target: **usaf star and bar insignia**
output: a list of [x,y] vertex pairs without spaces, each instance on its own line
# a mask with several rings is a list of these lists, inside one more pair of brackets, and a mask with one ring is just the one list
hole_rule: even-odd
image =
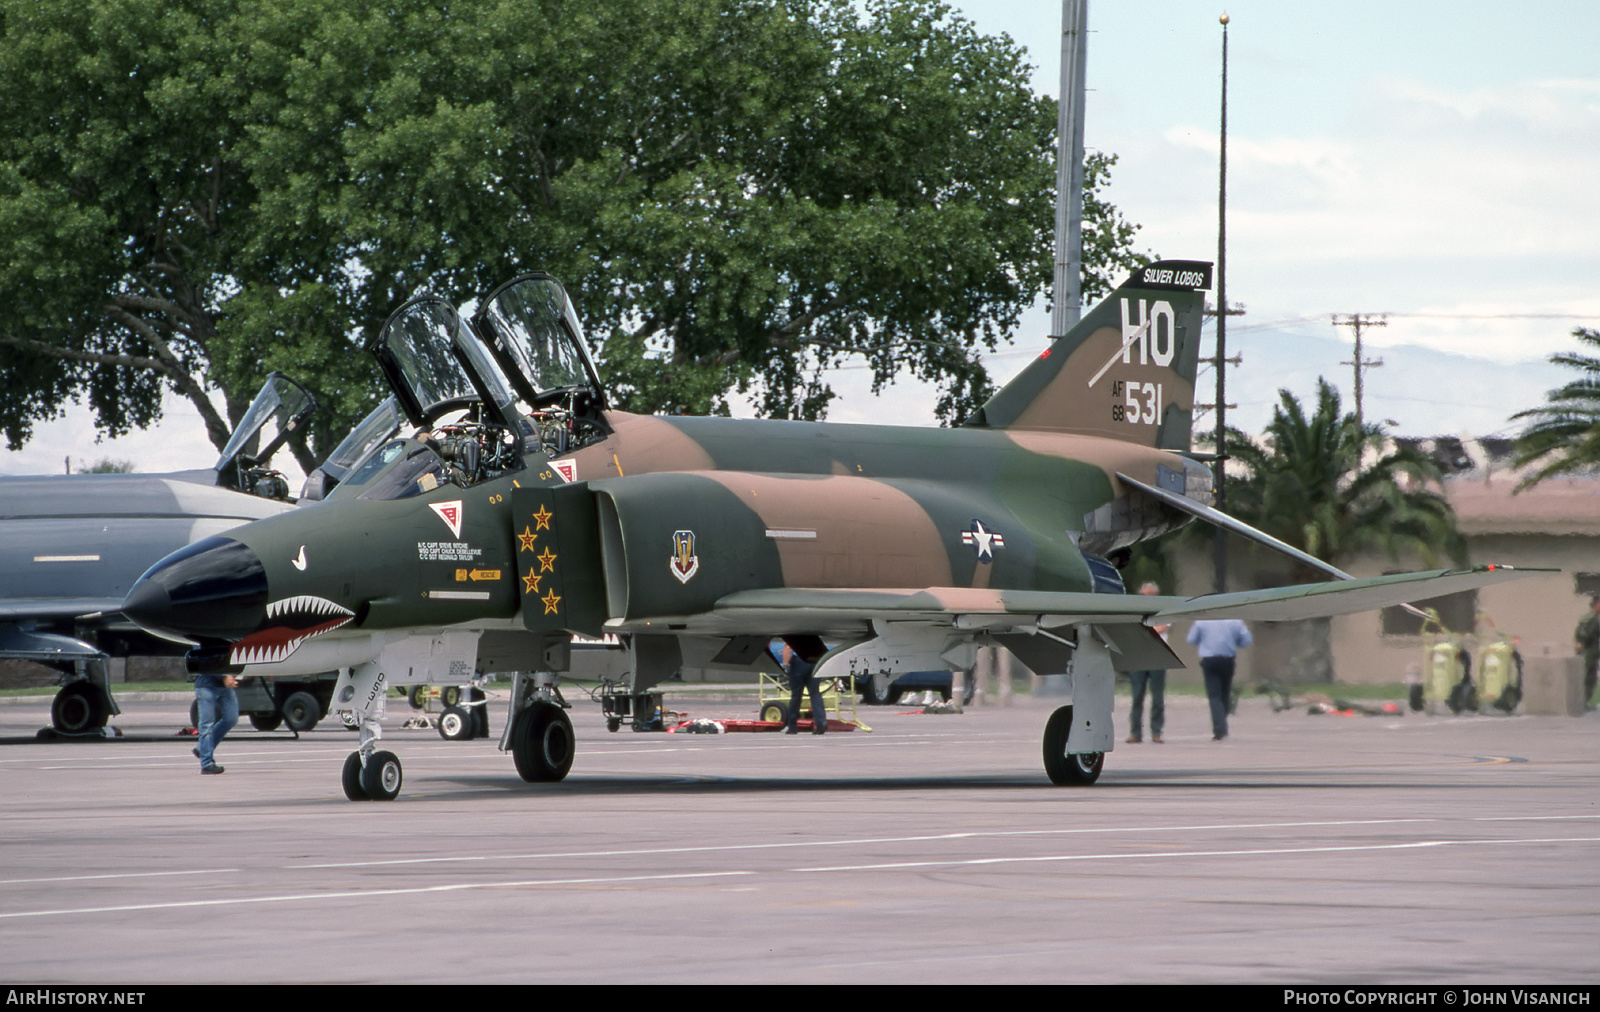
[[993,562],[995,550],[1005,547],[1005,542],[1002,534],[986,527],[980,519],[974,518],[969,529],[962,531],[962,543],[974,547],[979,562]]

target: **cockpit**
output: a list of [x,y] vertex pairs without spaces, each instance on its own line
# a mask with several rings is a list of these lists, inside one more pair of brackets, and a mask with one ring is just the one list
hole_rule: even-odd
[[427,294],[408,301],[393,314],[369,347],[392,386],[400,411],[415,430],[411,437],[392,439],[373,449],[334,491],[332,498],[395,499],[426,493],[445,483],[467,488],[525,467],[528,455],[556,458],[607,437],[602,386],[584,340],[580,323],[564,289],[549,275],[528,273],[492,291],[470,323],[442,298]]

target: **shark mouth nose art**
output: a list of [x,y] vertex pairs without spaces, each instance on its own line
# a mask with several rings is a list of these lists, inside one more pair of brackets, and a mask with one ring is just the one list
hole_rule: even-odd
[[299,595],[267,603],[263,626],[232,645],[230,652],[230,664],[262,664],[279,662],[287,658],[306,640],[340,628],[353,620],[355,612],[337,603],[315,595]]

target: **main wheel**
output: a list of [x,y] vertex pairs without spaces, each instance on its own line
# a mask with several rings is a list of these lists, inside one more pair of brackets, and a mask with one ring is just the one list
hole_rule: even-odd
[[760,719],[768,722],[787,723],[788,707],[782,702],[767,702],[760,710]]
[[517,717],[513,743],[513,757],[519,775],[527,782],[551,782],[563,780],[573,764],[575,742],[571,722],[562,708],[546,703],[537,703]]
[[342,775],[342,785],[345,795],[349,800],[356,801],[370,800],[362,784],[362,769],[359,752],[352,752],[347,758],[343,766]]
[[861,695],[862,702],[869,705],[882,705],[888,702],[889,694],[895,677],[886,673],[878,672],[869,675],[864,679],[858,677],[856,683]]
[[440,716],[438,722],[438,730],[441,737],[451,741],[465,740],[472,737],[472,724],[471,717],[466,711],[459,707],[452,706],[445,709]]
[[398,795],[402,782],[402,769],[400,761],[393,753],[385,751],[377,751],[370,756],[360,773],[360,785],[368,797],[374,800],[394,800]]
[[69,734],[82,734],[104,726],[110,715],[110,706],[105,694],[98,686],[88,681],[77,681],[64,686],[56,695],[52,703],[52,724],[58,732]]
[[251,713],[248,718],[252,726],[258,731],[269,732],[278,729],[283,723],[283,717],[277,714]]
[[1103,767],[1104,753],[1067,754],[1066,750],[1074,710],[1070,705],[1061,707],[1053,712],[1047,723],[1043,738],[1043,758],[1045,771],[1055,785],[1092,785],[1099,777]]
[[307,731],[314,727],[322,717],[321,707],[315,696],[305,691],[298,691],[291,694],[281,705],[281,711],[289,728],[295,732]]

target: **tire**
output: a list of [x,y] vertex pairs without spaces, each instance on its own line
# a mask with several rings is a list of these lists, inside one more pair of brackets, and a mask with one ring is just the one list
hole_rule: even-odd
[[446,686],[441,689],[440,695],[440,699],[444,706],[448,707],[460,705],[461,697],[461,688],[458,686]]
[[888,698],[894,679],[885,673],[873,673],[862,679],[858,678],[856,684],[861,696],[862,702],[868,705],[883,705],[888,702]]
[[370,799],[386,801],[393,800],[399,795],[403,779],[402,767],[398,757],[388,751],[377,751],[372,754],[360,772],[360,786]]
[[297,691],[288,696],[281,705],[280,709],[289,728],[295,732],[309,731],[321,720],[322,714],[321,707],[315,696],[305,691]]
[[620,728],[622,722],[619,718],[607,718],[606,725],[608,732],[616,733]]
[[268,732],[278,729],[283,724],[283,717],[278,714],[252,713],[248,715],[252,727],[259,731]]
[[1053,712],[1047,723],[1043,738],[1043,757],[1045,770],[1051,781],[1058,786],[1087,786],[1098,780],[1104,764],[1104,753],[1065,754],[1074,710],[1070,705],[1061,707]]
[[886,705],[897,705],[900,701],[904,694],[904,690],[896,687],[891,687],[888,692],[886,698]]
[[575,751],[575,741],[570,720],[561,708],[549,703],[537,703],[517,717],[513,741],[513,756],[518,773],[526,782],[556,782],[565,778],[571,767]]
[[67,734],[84,734],[106,725],[110,715],[110,707],[103,691],[91,682],[80,681],[67,684],[57,693],[52,702],[52,724],[56,731]]
[[424,709],[427,701],[427,686],[418,684],[411,687],[407,696],[409,704],[413,709],[419,710]]
[[467,740],[473,736],[472,715],[460,707],[453,706],[445,709],[441,714],[438,721],[438,730],[441,737],[449,741]]
[[760,719],[768,722],[787,723],[788,713],[788,706],[781,702],[768,702],[762,706],[760,713]]
[[351,752],[345,761],[342,772],[342,785],[346,798],[352,801],[365,801],[370,799],[362,785],[361,775],[362,771],[359,752]]

